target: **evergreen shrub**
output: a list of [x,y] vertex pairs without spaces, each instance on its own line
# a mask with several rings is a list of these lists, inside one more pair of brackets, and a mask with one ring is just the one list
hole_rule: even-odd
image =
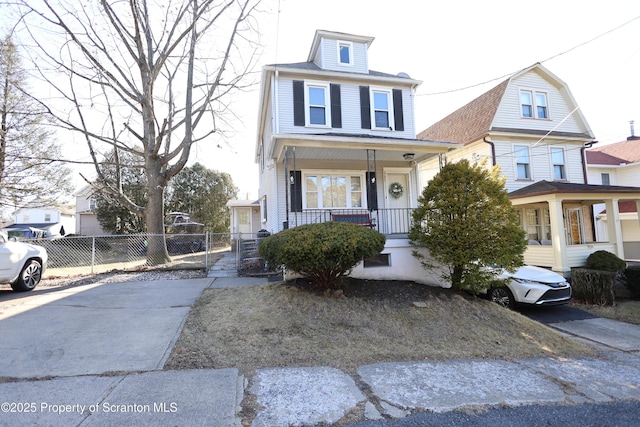
[[328,288],[336,288],[357,264],[365,258],[373,257],[377,255],[383,250],[386,239],[381,233],[363,226],[344,222],[333,222],[329,222],[303,225],[283,231],[268,237],[261,241],[258,248],[261,257],[273,268],[283,267],[290,271],[298,273],[314,282],[318,286]]

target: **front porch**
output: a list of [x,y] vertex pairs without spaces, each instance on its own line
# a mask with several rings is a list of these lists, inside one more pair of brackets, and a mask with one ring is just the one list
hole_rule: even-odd
[[288,228],[306,224],[321,223],[335,220],[344,217],[352,216],[357,217],[368,217],[370,223],[370,227],[385,235],[397,237],[406,236],[409,232],[412,222],[412,216],[413,208],[387,208],[374,210],[360,209],[309,209],[298,212],[290,212],[288,221],[283,228]]
[[[526,233],[529,244],[524,255],[525,264],[547,267],[566,276],[570,275],[571,268],[584,266],[589,255],[601,249],[615,254],[622,259],[626,259],[620,223],[618,205],[620,201],[627,200],[640,205],[640,188],[632,187],[610,186],[540,181],[509,194],[513,204],[519,213],[522,226]],[[608,241],[597,241],[592,209],[595,204],[603,204],[616,220],[608,222]]]

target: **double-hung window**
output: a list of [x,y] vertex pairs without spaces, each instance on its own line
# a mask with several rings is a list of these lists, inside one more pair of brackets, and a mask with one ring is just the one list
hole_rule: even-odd
[[521,116],[524,118],[549,119],[547,94],[544,92],[529,90],[520,90],[520,94]]
[[338,41],[338,63],[341,65],[349,66],[353,65],[353,43],[349,42]]
[[308,126],[327,126],[330,122],[329,88],[329,84],[305,82],[307,96],[305,98],[306,105],[305,107],[307,112],[306,117]]
[[306,203],[305,208],[310,209],[351,208],[358,208],[362,207],[363,197],[363,177],[358,174],[318,174],[310,173],[305,175],[305,186],[304,191]]
[[567,180],[566,174],[565,157],[564,148],[551,148],[551,156],[553,167],[553,176],[554,180]]
[[372,107],[371,111],[372,117],[373,129],[380,129],[391,130],[393,121],[392,94],[390,90],[372,88],[371,91]]
[[516,145],[514,148],[514,154],[516,165],[516,179],[521,180],[528,180],[532,179],[531,175],[529,147]]

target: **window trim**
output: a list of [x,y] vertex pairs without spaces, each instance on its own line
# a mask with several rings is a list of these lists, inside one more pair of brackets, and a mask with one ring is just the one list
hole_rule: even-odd
[[[552,177],[554,181],[568,181],[566,151],[564,147],[550,147],[550,151],[551,169]],[[562,154],[563,163],[555,163],[553,155],[554,151],[560,151]],[[561,166],[561,169],[563,177],[559,178],[556,177],[555,170],[556,166]]]
[[[515,181],[533,181],[533,171],[531,159],[531,148],[529,145],[515,144],[513,146],[514,176]],[[520,177],[518,171],[518,166],[520,163],[518,162],[517,149],[518,147],[527,148],[527,157],[528,163],[526,163],[527,167],[528,177]]]
[[[393,88],[377,87],[372,86],[369,88],[370,96],[370,110],[371,126],[371,130],[386,131],[394,131],[395,125],[395,120],[393,98]],[[375,115],[376,110],[375,103],[375,93],[382,93],[386,94],[387,98],[388,127],[380,127],[376,126]]]
[[[611,185],[611,174],[607,172],[602,172],[600,173],[601,183],[602,185]],[[605,175],[606,177],[606,181],[609,181],[605,184]]]
[[[305,122],[305,127],[310,127],[331,128],[331,116],[330,83],[326,82],[312,81],[306,81],[305,79],[304,84]],[[317,107],[317,106],[310,103],[310,98],[309,89],[312,88],[322,88],[324,91],[324,109],[325,124],[319,124],[311,123],[311,113],[310,109],[312,106]]]
[[[354,57],[353,42],[347,41],[337,40],[337,64],[341,66],[350,67],[354,67]],[[347,46],[349,50],[349,62],[346,63],[341,61],[341,47]]]
[[[367,194],[366,175],[365,171],[355,170],[328,170],[324,169],[318,170],[309,169],[301,171],[302,210],[311,209],[366,209],[368,201]],[[322,196],[321,185],[318,181],[316,184],[318,188],[317,194],[318,206],[313,208],[308,208],[307,193],[307,176],[315,176],[319,179],[322,177],[328,176],[332,177],[341,176],[348,177],[349,181],[347,184],[347,201],[349,205],[351,202],[350,177],[356,176],[360,178],[361,206],[357,207],[348,206],[340,207],[326,207],[322,206]]]
[[[520,117],[524,119],[545,120],[550,120],[550,112],[549,99],[548,92],[543,90],[539,90],[528,88],[519,88],[518,93],[518,103],[520,110]],[[530,106],[532,115],[530,116],[524,116],[522,106],[530,104],[523,104],[522,99],[522,93],[528,93],[531,98],[531,102]],[[545,104],[546,117],[540,117],[538,113],[538,105],[536,97],[539,95],[543,95],[545,100],[546,106]]]

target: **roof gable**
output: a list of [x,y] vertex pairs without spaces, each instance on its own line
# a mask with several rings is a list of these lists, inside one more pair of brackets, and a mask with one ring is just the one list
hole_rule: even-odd
[[[584,116],[580,111],[566,84],[540,64],[537,63],[514,74],[501,83],[433,125],[418,134],[418,138],[425,139],[440,140],[468,144],[476,141],[492,132],[530,133],[534,135],[546,136],[548,134],[552,136],[575,137],[586,139],[594,138]],[[567,132],[557,131],[553,127],[550,131],[539,129],[517,127],[493,126],[507,92],[517,90],[513,86],[519,84],[523,77],[534,72],[550,85],[556,88],[566,102],[573,110],[570,115],[575,117],[578,125],[585,132]],[[536,120],[536,125],[540,125],[544,122]],[[545,121],[544,126],[548,128],[549,121]],[[555,120],[560,123],[565,121],[559,119]]]

